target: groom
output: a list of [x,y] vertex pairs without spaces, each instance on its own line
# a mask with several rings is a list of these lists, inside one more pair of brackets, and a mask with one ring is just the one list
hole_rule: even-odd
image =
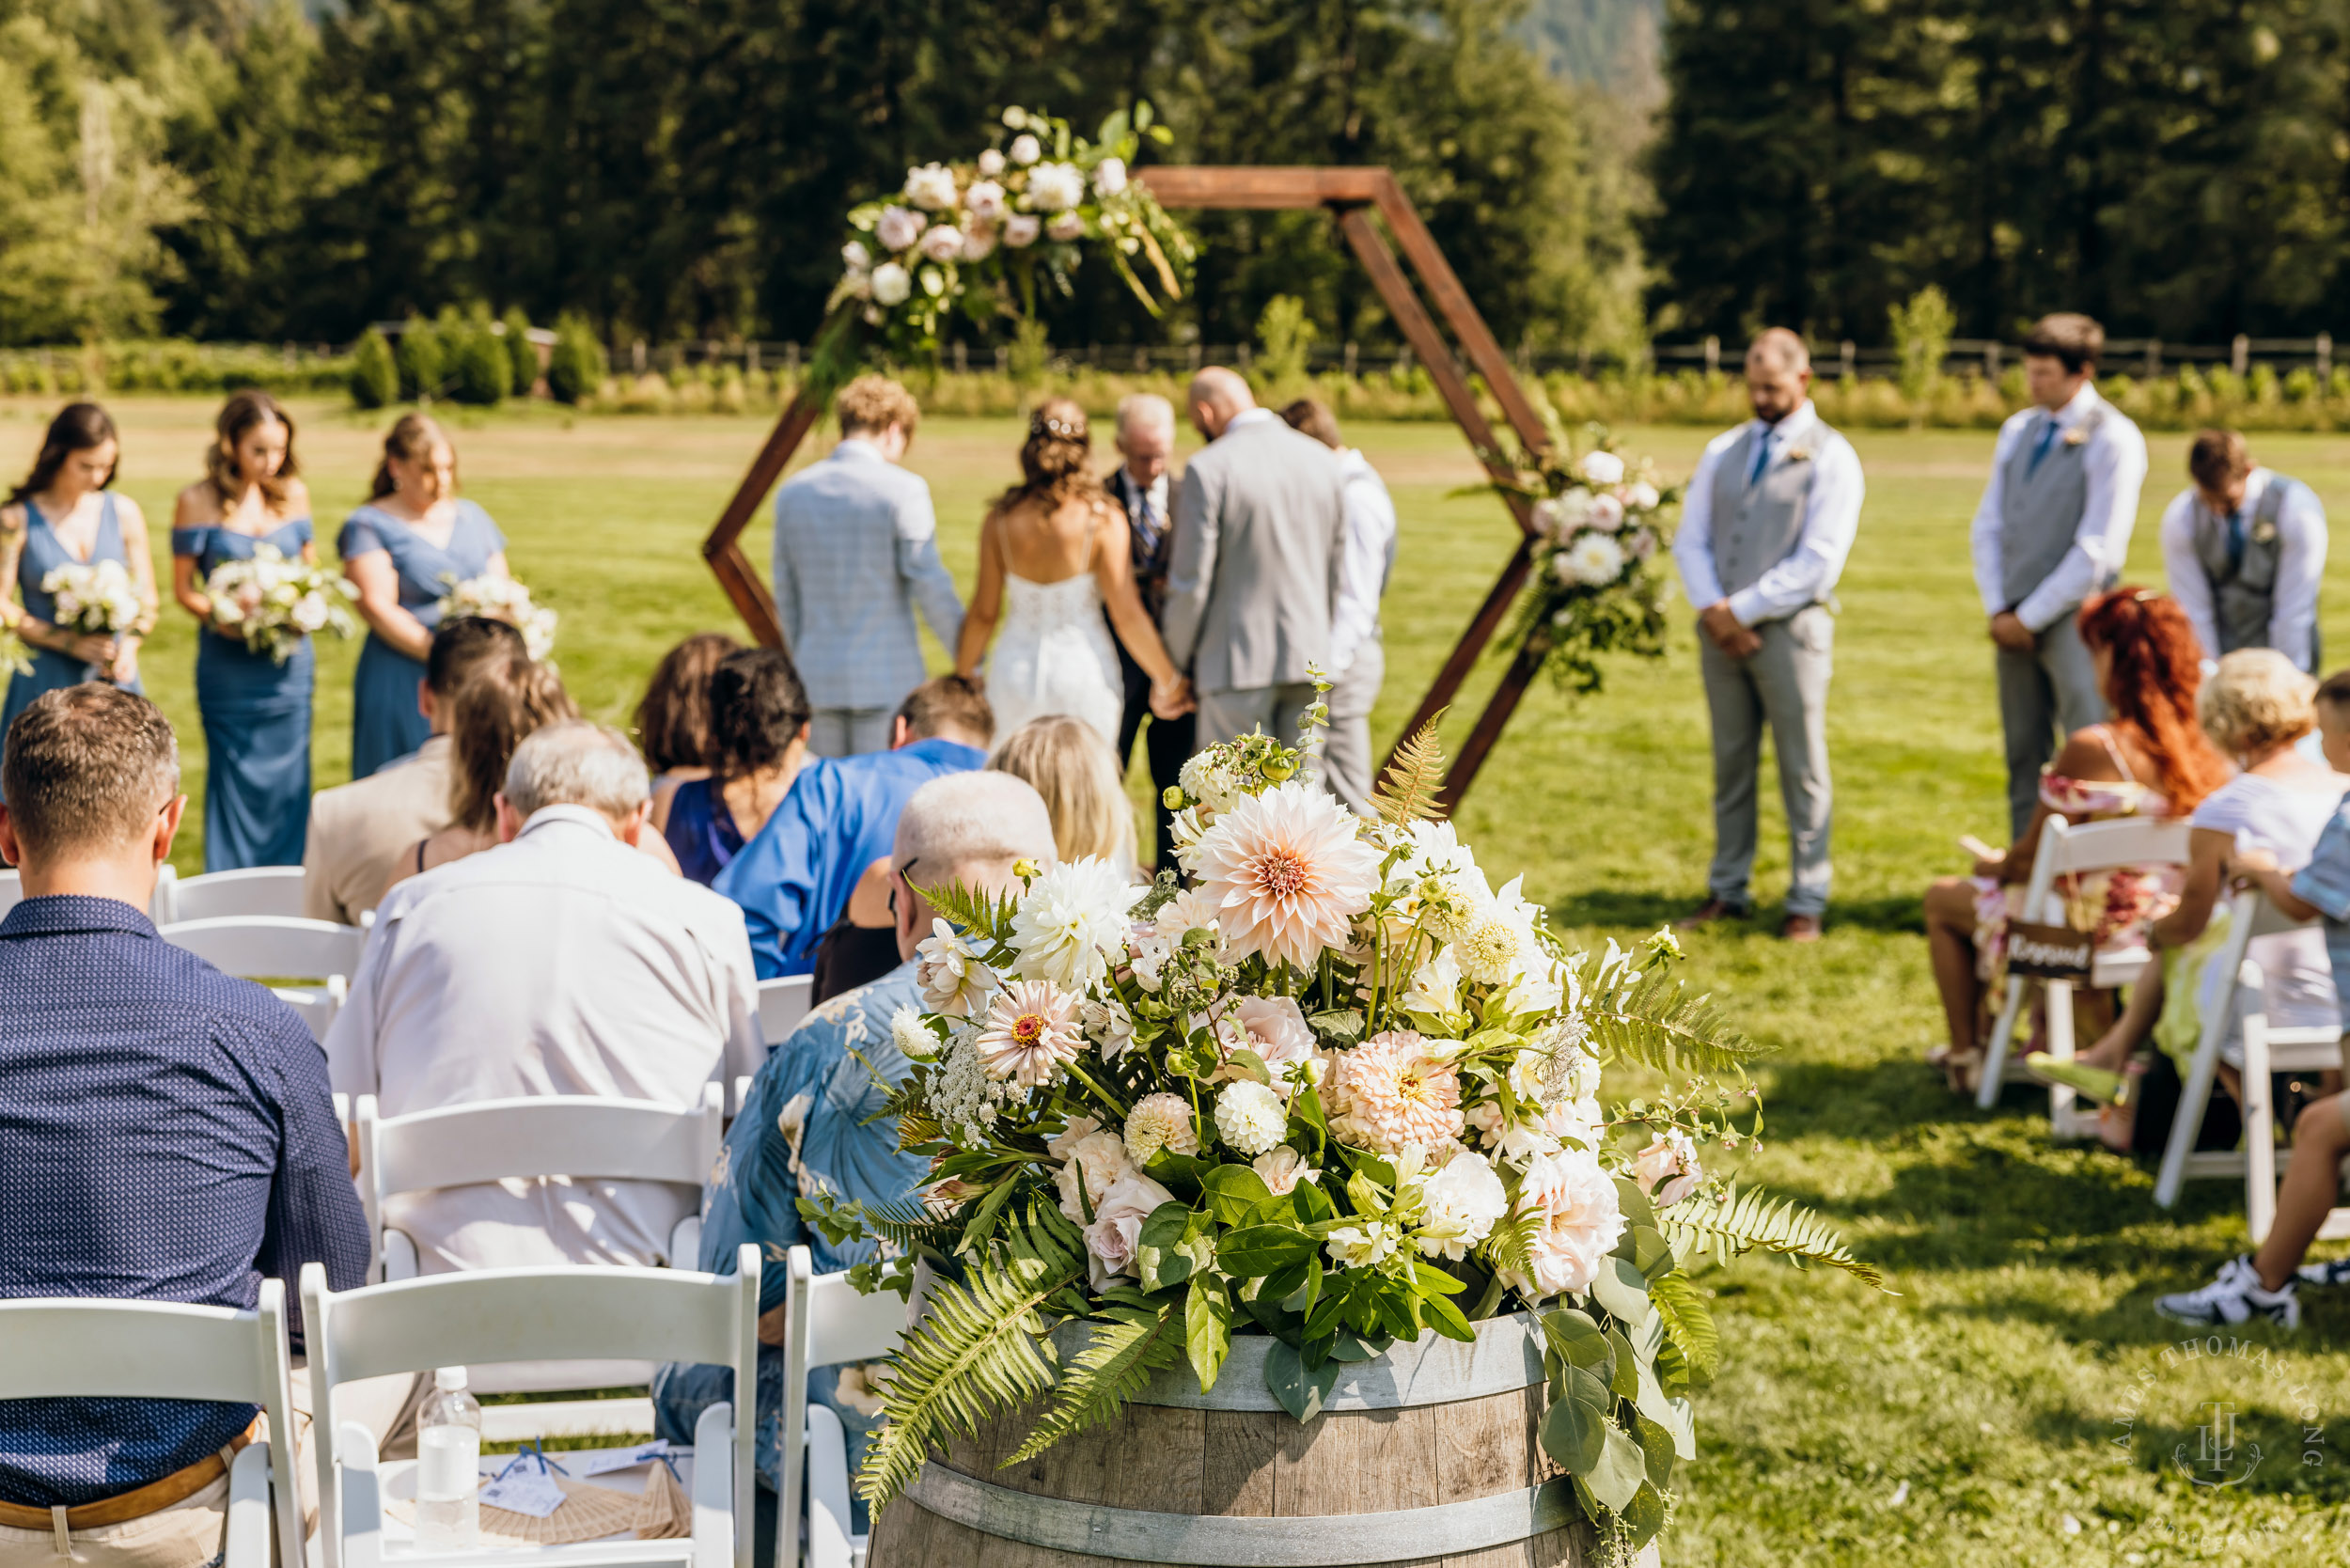
[[1205,745],[1260,730],[1295,745],[1306,712],[1316,700],[1308,667],[1327,669],[1331,660],[1332,615],[1344,543],[1344,476],[1336,453],[1258,406],[1247,383],[1229,368],[1210,367],[1194,377],[1186,400],[1194,425],[1209,444],[1186,465],[1175,511],[1162,635],[1176,668],[1190,670],[1198,703],[1197,743]]

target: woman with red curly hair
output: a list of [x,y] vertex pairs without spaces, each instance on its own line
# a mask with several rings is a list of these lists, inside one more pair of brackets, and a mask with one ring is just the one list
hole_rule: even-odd
[[[2007,851],[1980,855],[1973,875],[1938,880],[1924,898],[1927,933],[1950,1040],[1928,1055],[1959,1090],[1971,1090],[1981,1065],[1989,1006],[2005,982],[2006,927],[2018,914],[2044,825],[2052,815],[2076,823],[2132,816],[2183,818],[2235,771],[2204,735],[2195,713],[2203,655],[2185,611],[2169,596],[2126,587],[2092,598],[2079,612],[2077,626],[2090,651],[2111,718],[2075,731],[2041,778],[2038,805],[2024,833]],[[2178,903],[2184,875],[2178,867],[2135,867],[2082,877],[2065,891],[2076,919],[2089,918],[2101,950],[2143,945],[2147,926]]]

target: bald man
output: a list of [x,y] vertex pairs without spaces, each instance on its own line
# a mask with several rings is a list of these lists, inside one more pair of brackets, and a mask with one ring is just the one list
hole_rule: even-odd
[[1807,348],[1796,334],[1774,327],[1755,339],[1744,368],[1754,419],[1711,441],[1687,486],[1673,554],[1689,600],[1698,609],[1701,673],[1712,724],[1716,840],[1706,902],[1681,924],[1688,927],[1751,915],[1749,882],[1758,839],[1758,776],[1762,729],[1770,729],[1790,834],[1790,880],[1781,934],[1794,942],[1818,939],[1830,890],[1831,795],[1825,710],[1832,665],[1834,588],[1855,541],[1865,488],[1858,460],[1847,440],[1822,421],[1808,395],[1811,372]]
[[1330,667],[1332,622],[1345,533],[1344,476],[1337,453],[1258,406],[1246,382],[1230,369],[1212,366],[1194,378],[1186,399],[1191,420],[1208,444],[1185,467],[1176,506],[1162,629],[1167,649],[1177,667],[1190,671],[1198,700],[1197,743],[1202,745],[1260,730],[1292,745],[1314,697],[1309,669]]

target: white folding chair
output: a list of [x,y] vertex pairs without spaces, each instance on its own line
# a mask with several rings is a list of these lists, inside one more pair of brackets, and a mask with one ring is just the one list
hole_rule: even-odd
[[[2186,865],[2190,826],[2183,820],[2127,818],[2076,824],[2053,816],[2044,823],[2023,905],[2025,921],[2062,926],[2069,918],[2060,879],[2143,865]],[[2028,991],[2026,977],[2011,975],[2003,1010],[1992,1034],[1977,1092],[1978,1107],[1990,1110],[2006,1082],[2029,1078],[2011,1051]],[[2074,1058],[2073,980],[2044,980],[2049,1056],[2061,1061]],[[2154,960],[2143,946],[2094,953],[2090,982],[2092,989],[2110,989],[2135,982]],[[2094,1134],[2093,1121],[2085,1130],[2074,1111],[2076,1093],[2070,1087],[2056,1085],[2049,1091],[2051,1127],[2060,1137]]]
[[809,1011],[812,995],[813,976],[803,975],[759,982],[758,995],[761,1038],[770,1047],[780,1044]]
[[[675,1270],[580,1266],[453,1273],[331,1294],[321,1264],[306,1264],[301,1282],[315,1407],[313,1444],[319,1475],[321,1568],[379,1568],[388,1560],[432,1564],[432,1568],[494,1568],[514,1560],[513,1550],[486,1548],[426,1556],[387,1529],[383,1498],[415,1471],[413,1462],[381,1463],[372,1434],[362,1423],[338,1423],[335,1415],[337,1386],[372,1377],[525,1360],[636,1358],[730,1366],[738,1396],[755,1389],[760,1261],[757,1247],[744,1245],[732,1278]],[[693,1535],[683,1540],[610,1540],[530,1549],[533,1563],[558,1568],[752,1568],[755,1411],[746,1400],[740,1420],[728,1401],[706,1407],[697,1423],[690,1475]]]
[[4,919],[23,897],[21,873],[13,868],[0,868],[0,919]]
[[216,917],[167,923],[160,929],[164,940],[194,953],[227,975],[255,979],[320,979],[320,985],[274,985],[273,991],[301,1012],[315,1037],[322,1041],[348,992],[348,978],[357,970],[367,933],[357,927],[281,916]]
[[150,898],[149,917],[159,927],[173,923],[177,920],[176,904],[178,875],[175,868],[167,863],[159,866],[156,886]]
[[[2271,1073],[2336,1071],[2343,1065],[2339,1025],[2280,1028],[2269,1026],[2264,1008],[2265,978],[2261,965],[2246,954],[2256,937],[2301,929],[2313,922],[2291,921],[2259,890],[2247,890],[2232,900],[2230,928],[2213,960],[2224,979],[2216,1000],[2204,1010],[2197,1050],[2190,1063],[2158,1176],[2155,1197],[2160,1207],[2174,1206],[2187,1179],[2241,1177],[2245,1183],[2248,1227],[2255,1246],[2264,1240],[2273,1223],[2279,1173]],[[2198,1152],[2193,1148],[2207,1108],[2239,992],[2247,996],[2242,1020],[2244,1149]],[[2321,1231],[2320,1240],[2350,1236],[2350,1210],[2336,1208]]]
[[812,1368],[872,1360],[887,1355],[897,1344],[907,1325],[907,1304],[891,1292],[862,1294],[852,1286],[845,1272],[813,1276],[810,1249],[795,1245],[788,1254],[786,1373],[780,1424],[782,1493],[778,1503],[776,1568],[801,1568],[797,1538],[805,1466],[808,1521],[807,1568],[850,1568],[863,1561],[866,1541],[853,1534],[845,1435],[836,1412],[807,1401],[807,1377]]
[[221,1568],[271,1568],[274,1532],[288,1564],[301,1560],[303,1538],[283,1280],[264,1278],[255,1310],[138,1300],[28,1298],[0,1301],[0,1400],[60,1397],[194,1400],[261,1405],[268,1417],[268,1440],[242,1449],[229,1467],[227,1546]]
[[[395,1195],[508,1180],[559,1176],[587,1181],[650,1181],[688,1187],[698,1195],[716,1159],[723,1136],[721,1089],[710,1083],[696,1106],[567,1095],[482,1101],[399,1118],[381,1118],[374,1095],[360,1095],[352,1108],[362,1162],[357,1183],[380,1270],[372,1277],[390,1283],[418,1275],[415,1241],[383,1220],[387,1200]],[[655,1369],[645,1361],[581,1363],[543,1360],[491,1371],[476,1386],[476,1392],[532,1392],[647,1385]],[[548,1435],[635,1435],[652,1430],[649,1398],[583,1400],[493,1409],[525,1415]],[[670,1234],[671,1266],[692,1269],[699,1260],[700,1218],[697,1211],[680,1220]]]
[[272,866],[207,873],[172,883],[171,922],[233,917],[280,917],[300,918],[304,917],[304,872],[301,867]]

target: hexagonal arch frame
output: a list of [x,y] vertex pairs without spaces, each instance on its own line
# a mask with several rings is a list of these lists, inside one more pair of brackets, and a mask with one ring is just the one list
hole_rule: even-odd
[[[1547,447],[1548,428],[1517,382],[1507,358],[1402,187],[1386,167],[1163,165],[1136,171],[1168,209],[1331,210],[1395,322],[1480,461],[1497,480],[1510,477],[1495,433],[1443,334],[1414,286],[1414,275],[1528,451]],[[754,636],[766,647],[785,644],[772,597],[740,547],[739,537],[823,411],[824,400],[802,393],[790,402],[703,546],[703,557]],[[1530,570],[1535,526],[1528,502],[1504,491],[1500,494],[1521,531],[1518,545],[1399,737],[1399,744],[1449,707],[1498,628]],[[1467,791],[1540,666],[1540,659],[1521,649],[1452,763],[1445,793],[1449,808]],[[1371,221],[1374,212],[1393,236],[1401,259]]]

